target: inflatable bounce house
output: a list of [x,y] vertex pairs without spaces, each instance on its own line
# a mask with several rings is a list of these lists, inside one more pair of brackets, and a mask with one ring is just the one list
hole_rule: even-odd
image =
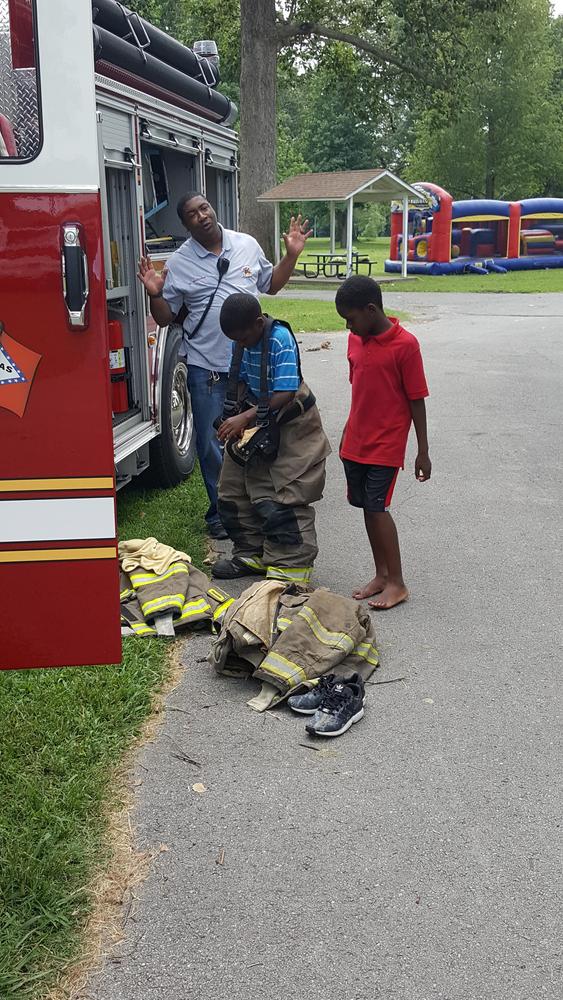
[[[505,272],[511,270],[563,267],[563,198],[536,198],[513,202],[494,200],[472,200],[454,201],[449,193],[430,182],[411,185],[422,194],[420,203],[409,205],[408,222],[407,273],[441,275],[465,273]],[[390,257],[385,263],[385,272],[400,272],[403,249],[403,211],[401,203],[392,203]]]

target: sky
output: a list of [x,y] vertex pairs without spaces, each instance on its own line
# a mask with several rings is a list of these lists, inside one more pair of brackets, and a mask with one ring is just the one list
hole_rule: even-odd
[[552,6],[554,10],[555,15],[563,15],[563,0],[551,0]]

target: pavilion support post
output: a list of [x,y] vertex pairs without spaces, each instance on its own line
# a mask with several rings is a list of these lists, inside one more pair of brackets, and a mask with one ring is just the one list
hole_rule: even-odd
[[275,201],[274,228],[275,263],[278,264],[281,258],[280,243],[281,234],[280,229],[280,203]]
[[403,221],[402,244],[402,254],[401,269],[402,277],[407,277],[408,245],[408,218],[409,202],[408,195],[403,196]]
[[336,218],[336,206],[334,201],[330,201],[330,253],[335,254],[335,240]]
[[353,215],[354,199],[350,198],[348,201],[347,218],[347,243],[346,247],[347,259],[347,264],[346,271],[348,277],[352,274],[353,233]]

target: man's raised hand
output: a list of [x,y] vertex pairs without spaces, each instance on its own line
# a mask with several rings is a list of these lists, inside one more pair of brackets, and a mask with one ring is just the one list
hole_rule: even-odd
[[307,230],[308,223],[308,219],[303,221],[300,213],[297,218],[292,216],[290,222],[287,233],[283,233],[283,238],[288,256],[296,258],[301,254],[307,240],[312,235],[313,229]]
[[140,257],[139,265],[138,278],[143,284],[149,296],[157,296],[161,294],[163,290],[165,281],[165,274],[161,274],[154,269],[150,257]]

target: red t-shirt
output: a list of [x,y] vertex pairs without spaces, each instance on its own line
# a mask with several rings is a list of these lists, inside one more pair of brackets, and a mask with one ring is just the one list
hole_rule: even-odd
[[341,450],[341,457],[359,463],[399,467],[403,466],[411,419],[410,401],[429,396],[419,344],[415,336],[404,329],[395,318],[389,317],[393,325],[382,334],[363,338],[351,332],[348,343],[348,357],[352,390],[351,408]]

